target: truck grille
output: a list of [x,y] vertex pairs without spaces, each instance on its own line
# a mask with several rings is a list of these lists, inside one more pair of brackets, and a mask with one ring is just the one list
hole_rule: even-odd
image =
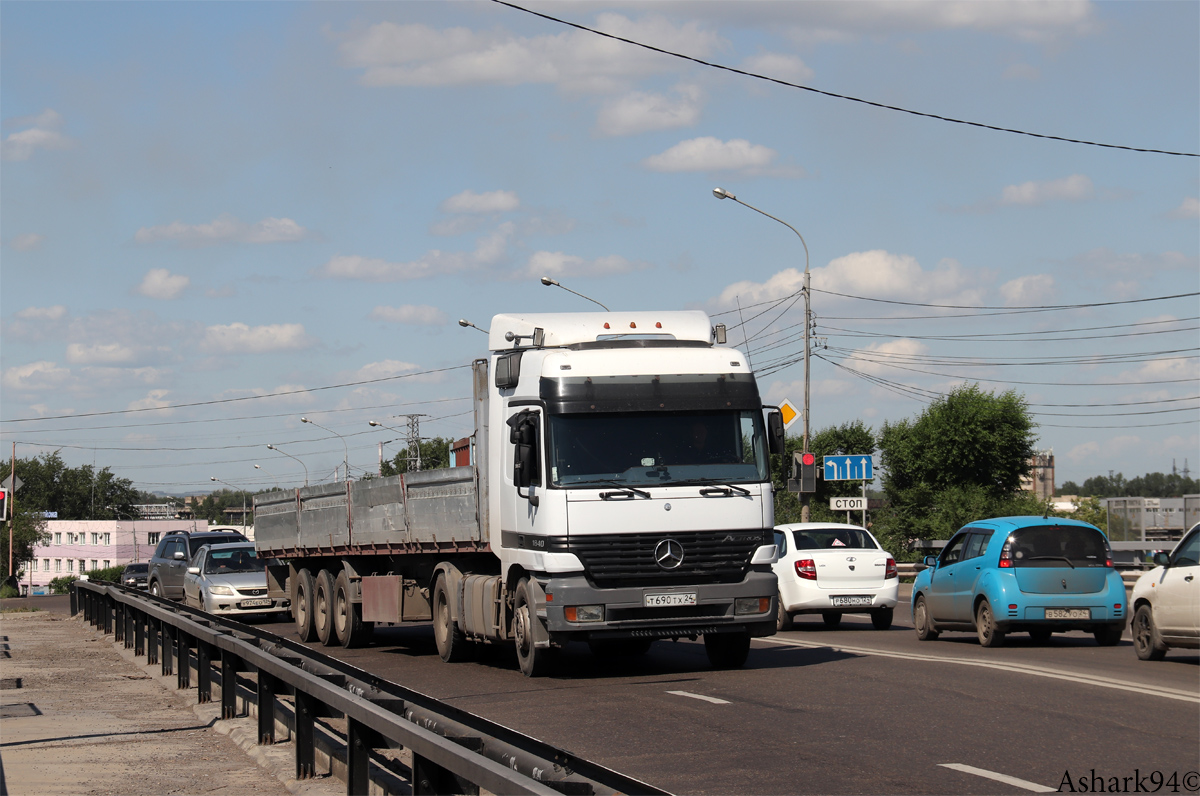
[[[613,587],[626,586],[738,582],[744,578],[754,551],[761,545],[771,543],[769,530],[753,530],[590,535],[569,537],[567,544],[569,551],[579,557],[590,578],[598,585]],[[683,548],[683,561],[677,568],[668,570],[659,566],[655,557],[655,548],[666,539],[676,540]]]

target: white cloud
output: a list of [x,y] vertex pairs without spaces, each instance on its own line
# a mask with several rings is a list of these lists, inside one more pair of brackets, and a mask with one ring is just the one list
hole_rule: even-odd
[[49,307],[29,307],[16,313],[16,317],[27,320],[41,320],[58,321],[65,317],[67,313],[65,306],[61,305],[54,305]]
[[355,280],[380,283],[412,280],[484,268],[497,263],[507,255],[507,242],[516,228],[511,222],[506,222],[491,233],[479,239],[473,252],[447,252],[432,250],[419,260],[404,262],[393,262],[378,258],[371,258],[355,255],[336,255],[321,267],[313,270],[314,275],[322,278]]
[[381,305],[374,308],[370,314],[370,319],[399,324],[437,326],[444,325],[447,321],[447,316],[438,308],[427,305],[403,305],[399,307],[390,307]]
[[277,324],[251,327],[246,324],[236,322],[231,324],[208,326],[200,345],[202,349],[210,353],[227,354],[249,353],[254,354],[293,350],[300,350],[312,347],[313,341],[309,338],[301,324]]
[[895,374],[896,370],[883,363],[892,362],[907,366],[911,364],[910,359],[927,352],[929,347],[918,341],[907,339],[899,339],[870,345],[856,350],[844,363],[848,368],[876,375],[890,373]]
[[132,347],[116,343],[98,343],[86,344],[72,343],[67,346],[66,353],[67,359],[71,364],[107,365],[130,364],[138,357]]
[[[130,410],[159,409],[163,409],[171,403],[166,399],[170,391],[163,389],[156,389],[148,392],[144,398],[129,403],[126,408]],[[165,410],[160,413],[162,415],[169,415],[173,413],[173,410]]]
[[763,53],[744,60],[740,68],[745,71],[790,82],[797,82],[806,81],[814,77],[814,72],[798,57],[791,55],[776,53]]
[[6,121],[8,125],[29,128],[9,135],[0,145],[0,159],[8,161],[24,161],[29,159],[37,149],[57,150],[67,149],[74,145],[74,141],[57,130],[64,124],[61,115],[51,109],[46,109],[38,115],[14,118]]
[[39,361],[6,369],[0,382],[7,390],[22,392],[33,392],[60,389],[70,381],[71,373],[69,369],[59,367],[56,362]]
[[649,170],[663,172],[737,172],[744,176],[765,176],[798,177],[807,176],[802,168],[774,165],[777,153],[768,147],[751,143],[743,138],[725,141],[712,137],[700,137],[683,141],[663,152],[643,160],[641,164]]
[[581,257],[560,252],[538,251],[531,256],[524,269],[518,274],[518,278],[538,278],[542,276],[559,277],[593,277],[627,273],[649,267],[646,263],[634,262],[618,255],[610,255],[588,260]]
[[[827,266],[812,269],[811,281],[813,289],[876,298],[970,306],[983,304],[984,292],[978,276],[969,272],[955,260],[945,259],[934,269],[925,271],[912,256],[894,254],[881,250],[849,254],[831,261]],[[732,307],[739,296],[742,304],[779,299],[796,294],[803,285],[803,272],[795,267],[778,272],[764,283],[742,281],[726,287],[712,303],[721,309]]]
[[1000,293],[1004,298],[1006,306],[1026,306],[1046,304],[1054,298],[1056,285],[1053,277],[1046,274],[1020,276],[1000,286]]
[[225,243],[245,243],[260,244],[297,241],[307,237],[308,231],[290,218],[268,218],[251,225],[241,221],[228,214],[224,214],[208,224],[190,225],[177,221],[164,225],[140,228],[135,234],[135,240],[140,243],[151,243],[165,241],[193,247]]
[[349,381],[356,382],[388,378],[418,370],[420,366],[416,364],[402,361],[390,359],[366,364],[350,374]]
[[699,119],[702,103],[701,89],[693,85],[682,85],[675,88],[676,96],[671,98],[658,93],[634,92],[609,100],[602,105],[597,120],[597,131],[604,136],[621,136],[653,131],[693,126]]
[[1168,216],[1174,219],[1200,219],[1200,198],[1194,197],[1185,197],[1179,206],[1170,212]]
[[1012,80],[1037,81],[1041,78],[1040,70],[1031,65],[1023,63],[1020,63],[1011,65],[1005,69],[1002,75],[1003,79]]
[[1036,206],[1051,201],[1081,201],[1091,198],[1094,194],[1094,187],[1091,180],[1086,175],[1076,174],[1062,179],[1039,182],[1032,181],[1017,185],[1011,185],[1004,188],[1001,195],[1000,203],[1004,205],[1015,205]]
[[[639,48],[579,30],[534,37],[519,37],[501,29],[479,32],[460,27],[438,30],[425,25],[385,22],[343,35],[339,47],[345,66],[363,70],[361,81],[368,86],[413,86],[554,84],[567,90],[609,93],[623,89],[642,77],[679,69],[677,62]],[[694,21],[677,26],[661,16],[650,16],[636,20],[610,13],[598,15],[593,26],[606,32],[699,57],[707,56],[722,43],[715,33],[704,31]]]
[[1075,463],[1079,463],[1087,461],[1094,461],[1101,450],[1099,443],[1095,441],[1089,441],[1089,442],[1074,446],[1067,454],[1068,459]]
[[443,202],[440,208],[443,212],[454,213],[468,213],[475,214],[505,212],[515,210],[521,205],[516,192],[500,190],[482,193],[476,193],[471,190],[466,190],[451,197]]
[[162,300],[170,300],[178,298],[190,284],[190,277],[171,274],[169,270],[164,268],[155,268],[148,271],[140,285],[134,289],[136,293],[150,298]]
[[15,236],[9,240],[8,246],[15,251],[29,251],[37,249],[45,241],[45,237],[41,235],[33,233],[28,233]]

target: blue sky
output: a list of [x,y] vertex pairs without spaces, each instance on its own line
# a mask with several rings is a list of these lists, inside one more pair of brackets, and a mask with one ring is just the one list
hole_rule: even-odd
[[[589,302],[537,282],[545,274],[616,309],[704,309],[731,327],[731,343],[748,345],[766,400],[802,400],[799,282],[805,251],[789,229],[710,192],[717,185],[799,229],[809,248],[820,349],[811,374],[814,430],[860,418],[874,427],[917,415],[928,399],[966,381],[1023,393],[1038,419],[1039,446],[1055,450],[1059,482],[1118,470],[1130,476],[1200,463],[1197,297],[1142,301],[1200,290],[1200,159],[1067,143],[941,122],[804,91],[662,55],[493,3],[4,3],[0,7],[0,332],[0,445],[23,456],[59,449],[69,464],[105,464],[146,490],[181,492],[212,488],[211,476],[247,489],[302,482],[300,464],[265,448],[270,442],[303,462],[314,480],[329,479],[346,452],[337,436],[298,420],[303,415],[346,438],[352,473],[375,470],[379,444],[401,435],[368,427],[368,419],[404,430],[404,414],[421,413],[424,436],[469,434],[467,362],[482,353],[485,337],[456,323],[508,312],[591,310]],[[604,32],[755,74],[916,111],[1067,138],[1184,153],[1200,152],[1200,5],[1192,2],[530,3],[526,7]]]

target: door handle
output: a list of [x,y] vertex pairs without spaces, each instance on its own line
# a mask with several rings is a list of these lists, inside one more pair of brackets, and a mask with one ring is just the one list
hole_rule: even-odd
[[1184,578],[1185,582],[1190,582],[1193,580],[1194,576],[1189,574]]

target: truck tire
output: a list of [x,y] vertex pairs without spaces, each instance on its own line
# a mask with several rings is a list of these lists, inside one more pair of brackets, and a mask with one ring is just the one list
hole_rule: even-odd
[[317,639],[313,611],[314,579],[309,569],[300,569],[296,573],[292,590],[292,610],[296,633],[302,642],[311,642]]
[[325,646],[337,646],[339,641],[334,623],[334,579],[332,573],[327,569],[322,569],[316,578],[313,601],[313,618],[318,640]]
[[450,596],[445,574],[439,574],[435,583],[431,607],[436,645],[440,656],[444,662],[451,663],[463,662],[470,659],[474,651],[473,646],[454,622],[450,608]]
[[335,582],[333,615],[336,634],[344,648],[355,648],[364,646],[370,639],[373,631],[373,623],[362,622],[362,604],[352,602],[348,576],[344,570],[338,576]]
[[550,648],[536,648],[534,640],[534,622],[540,622],[536,614],[528,579],[524,577],[518,584],[515,598],[513,624],[513,633],[518,659],[522,673],[528,677],[544,676],[551,668],[554,650]]
[[723,633],[719,634],[704,634],[704,642],[705,650],[711,665],[717,669],[734,669],[741,668],[746,662],[750,648],[750,636],[746,633]]

